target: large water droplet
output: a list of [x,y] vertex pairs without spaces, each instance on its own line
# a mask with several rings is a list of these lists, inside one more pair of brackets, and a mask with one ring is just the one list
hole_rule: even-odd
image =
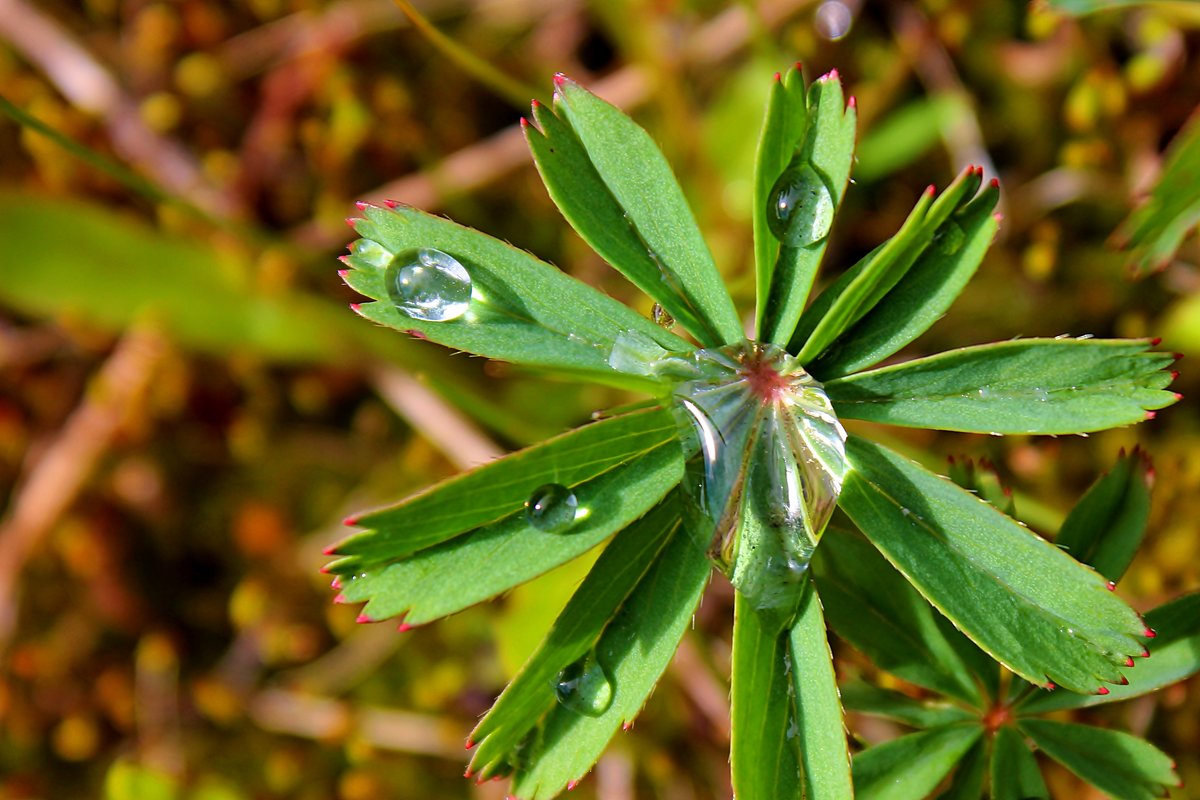
[[467,310],[471,301],[472,281],[468,272],[453,256],[432,248],[415,248],[396,255],[388,266],[385,275],[385,283],[390,297],[400,311],[415,319],[434,322],[450,321],[462,316]]
[[575,524],[578,501],[574,493],[565,486],[554,483],[539,486],[525,503],[527,521],[534,527],[544,532],[553,533],[562,533],[570,529]]
[[614,694],[613,683],[597,658],[593,651],[564,668],[555,679],[554,684],[557,701],[568,709],[586,716],[598,717],[610,707]]
[[701,350],[663,360],[659,375],[688,375],[685,369],[669,370],[665,365],[672,360],[687,362],[692,374],[676,379],[671,404],[683,431],[686,464],[684,519],[689,531],[708,547],[711,559],[730,579],[734,586],[758,608],[780,608],[795,604],[804,588],[803,580],[818,541],[833,512],[848,467],[844,448],[846,435],[821,385],[811,378],[789,354],[774,345],[746,342],[725,347]]
[[836,208],[832,192],[816,170],[809,163],[793,164],[779,176],[768,196],[767,221],[772,234],[785,245],[793,247],[802,247],[824,239],[830,232]]

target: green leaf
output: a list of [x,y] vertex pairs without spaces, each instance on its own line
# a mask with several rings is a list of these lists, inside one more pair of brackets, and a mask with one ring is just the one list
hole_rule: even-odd
[[1075,774],[1118,800],[1152,800],[1166,796],[1170,787],[1182,785],[1172,760],[1160,750],[1144,740],[1124,732],[1102,729],[1092,726],[1043,720],[1024,719],[1019,722],[1020,727],[1038,746],[1047,755],[1062,764]]
[[1049,800],[1049,793],[1034,755],[1027,746],[1021,734],[1009,725],[997,729],[993,742],[991,769],[991,795],[994,800]]
[[[609,195],[589,194],[586,200],[608,205],[613,199],[626,216],[628,225],[658,268],[657,280],[666,283],[668,290],[680,295],[691,309],[697,328],[688,330],[705,346],[734,343],[744,338],[741,322],[679,186],[660,150],[648,134],[622,112],[561,75],[556,76],[556,109],[577,137]],[[635,264],[620,265],[631,272],[641,269]]]
[[853,761],[853,774],[858,800],[910,800],[928,795],[954,767],[982,733],[982,728],[975,724],[959,724],[906,735],[858,753]]
[[897,691],[881,688],[861,681],[857,681],[841,687],[841,699],[846,710],[886,718],[917,728],[932,728],[969,720],[974,715],[960,707],[940,700],[921,701]]
[[1139,422],[1154,416],[1150,411],[1175,403],[1179,396],[1163,390],[1173,378],[1165,369],[1175,360],[1172,355],[1150,351],[1150,340],[1026,339],[970,347],[829,381],[824,386],[839,416],[905,426],[1003,434],[1059,434],[1088,432]]
[[1137,668],[1128,674],[1129,684],[1113,686],[1108,695],[1075,695],[1062,692],[1040,693],[1032,696],[1018,707],[1022,714],[1038,714],[1056,710],[1089,706],[1118,701],[1147,694],[1186,679],[1200,671],[1200,593],[1191,593],[1156,608],[1146,615],[1146,625],[1157,633],[1150,657],[1137,663]]
[[[564,216],[592,249],[659,304],[686,329],[703,341],[709,326],[704,309],[690,293],[692,287],[677,280],[664,280],[663,262],[649,246],[597,171],[584,147],[567,123],[545,106],[534,103],[533,116],[538,127],[525,126],[524,131],[536,165],[551,197]],[[679,345],[664,341],[660,335],[658,340],[670,350],[682,349]]]
[[918,253],[914,264],[885,296],[811,365],[811,373],[824,380],[854,372],[876,364],[913,341],[943,316],[979,267],[996,233],[998,222],[993,213],[999,194],[998,186],[991,184],[943,223],[929,243]]
[[807,585],[789,632],[788,639],[796,728],[785,731],[785,739],[790,735],[797,737],[804,782],[804,797],[808,800],[842,800],[853,797],[850,757],[834,668],[819,597],[810,580]]
[[[378,620],[403,613],[407,625],[421,624],[457,611],[498,594],[577,557],[644,514],[682,479],[682,457],[678,442],[668,440],[586,482],[571,486],[579,507],[574,525],[564,533],[551,533],[532,526],[523,510],[392,563],[378,563],[358,567],[343,583],[342,599],[347,602],[369,602],[363,612],[365,619]],[[336,561],[329,569],[343,572],[347,565]]]
[[977,462],[969,457],[949,458],[949,478],[956,484],[983,499],[1008,516],[1014,516],[1015,505],[1011,492],[1002,482],[993,463],[984,457]]
[[1138,615],[1108,589],[1104,579],[979,498],[881,446],[851,436],[846,452],[854,468],[844,484],[839,504],[880,551],[932,603],[980,647],[1017,674],[1034,683],[1043,684],[1049,679],[1075,691],[1096,692],[1101,683],[1122,680],[1118,666],[1143,649],[1137,639],[1146,629]]
[[959,634],[941,620],[926,600],[865,540],[834,525],[829,528],[814,558],[813,569],[829,621],[836,633],[865,654],[878,666],[917,685],[981,706],[983,702],[981,688],[973,678],[971,672],[949,640]]
[[1170,0],[1048,0],[1049,6],[1057,11],[1077,16],[1082,16],[1102,11],[1128,7],[1151,5],[1171,5]]
[[546,637],[472,732],[470,739],[478,743],[470,766],[480,780],[486,780],[515,761],[514,755],[529,732],[556,702],[555,679],[561,670],[584,656],[594,647],[605,627],[623,604],[679,527],[678,499],[673,493],[643,517],[619,533],[605,549],[557,619]]
[[961,759],[949,786],[938,796],[938,800],[978,800],[982,797],[989,763],[988,742],[984,739],[979,739]]
[[[364,206],[365,218],[356,221],[355,230],[363,237],[343,260],[353,268],[344,275],[347,285],[376,301],[356,307],[361,315],[376,322],[450,347],[494,359],[585,375],[594,380],[645,388],[644,380],[619,374],[607,362],[617,336],[632,329],[670,349],[686,349],[687,343],[620,303],[521,250],[479,232],[408,207],[384,208]],[[453,320],[430,321],[409,317],[391,301],[385,283],[386,267],[392,256],[409,252],[416,248],[434,248],[453,256],[466,270],[472,281],[471,305],[465,314]]]
[[1130,564],[1144,536],[1149,516],[1152,467],[1144,452],[1135,447],[1128,455],[1122,454],[1112,471],[1098,480],[1071,511],[1055,539],[1055,543],[1078,560],[1089,565],[1114,582],[1119,580]]
[[[828,192],[835,214],[843,199],[850,173],[854,149],[857,113],[853,103],[846,105],[836,69],[816,80],[809,89],[806,97],[807,121],[803,131],[803,138],[784,163],[784,167],[769,175],[764,171],[774,167],[775,155],[760,160],[755,189],[770,181],[762,198],[756,197],[755,220],[765,216],[771,203],[771,186],[787,169],[803,167],[812,170],[822,183],[821,191]],[[759,295],[758,339],[783,346],[789,341],[803,310],[828,241],[827,233],[815,241],[798,246],[782,245],[772,250],[756,241],[756,254],[764,250],[777,254],[770,272],[768,293]],[[756,237],[773,236],[763,221],[755,229]],[[780,138],[796,133],[795,123],[785,125]],[[795,91],[784,88],[785,100],[794,103]],[[790,118],[795,111],[783,111],[782,116]],[[788,73],[794,82],[801,79]]]
[[981,184],[982,171],[968,166],[935,202],[933,185],[923,193],[899,232],[841,276],[804,312],[787,347],[806,365],[820,356],[853,325],[865,316],[910,270],[922,252],[933,243],[940,230],[954,212],[973,197]]
[[802,794],[799,763],[796,749],[787,735],[790,725],[795,724],[789,688],[790,663],[787,637],[782,634],[788,616],[775,609],[759,611],[740,593],[735,593],[731,702],[731,775],[734,794],[744,800],[799,800]]
[[535,488],[552,482],[572,488],[677,440],[677,426],[668,412],[655,408],[597,421],[512,454],[428,488],[393,506],[359,515],[350,521],[369,530],[354,534],[330,549],[329,553],[347,557],[328,566],[327,570],[347,575],[365,566],[398,559],[520,512]]
[[799,64],[782,74],[777,73],[770,94],[759,139],[755,169],[755,183],[752,215],[757,287],[761,315],[761,305],[766,303],[780,243],[769,230],[766,216],[770,192],[775,182],[787,167],[803,140],[808,125],[807,94],[804,77]]
[[548,714],[524,764],[519,765],[513,783],[513,793],[527,800],[553,797],[572,781],[580,779],[600,755],[619,726],[634,719],[668,665],[690,621],[707,582],[712,567],[704,551],[682,528],[678,528],[653,564],[604,631],[596,647],[596,656],[611,680],[613,698],[607,710],[597,716],[587,716],[557,705]]
[[864,134],[856,152],[857,158],[854,172],[857,183],[869,184],[886,177],[914,162],[935,146],[965,120],[969,120],[972,112],[964,97],[958,93],[947,92],[918,98],[898,108],[877,122]]
[[179,781],[168,773],[119,757],[109,768],[105,776],[104,793],[105,800],[176,800],[179,796]]

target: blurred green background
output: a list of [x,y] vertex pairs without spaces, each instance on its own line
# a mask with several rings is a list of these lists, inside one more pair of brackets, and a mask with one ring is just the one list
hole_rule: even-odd
[[[484,65],[475,71],[413,27],[389,0],[0,0],[0,273],[0,798],[342,798],[503,798],[506,786],[463,781],[465,734],[544,632],[587,565],[571,564],[486,606],[408,633],[355,623],[356,609],[331,605],[320,550],[342,535],[341,518],[588,419],[592,411],[634,399],[467,357],[369,326],[345,307],[356,299],[335,274],[354,201],[392,199],[444,214],[525,248],[649,314],[650,307],[565,226],[540,185],[519,133],[517,97],[549,95],[551,74],[562,70],[633,113],[668,153],[742,311],[750,316],[754,283],[749,217],[754,147],[771,76],[799,59],[812,77],[836,67],[859,102],[860,159],[825,262],[841,270],[895,231],[921,190],[976,162],[1004,183],[1002,232],[977,277],[947,317],[905,355],[1018,336],[1163,336],[1165,348],[1200,355],[1200,247],[1191,236],[1157,273],[1132,281],[1129,255],[1112,247],[1113,232],[1157,180],[1166,150],[1200,101],[1200,3],[1136,4],[1079,17],[1017,0],[769,0],[745,4],[674,0],[430,0],[416,4],[431,22]],[[1158,466],[1150,533],[1120,592],[1142,610],[1200,585],[1200,381],[1185,358],[1176,387],[1186,398],[1151,423],[1085,438],[995,437],[893,432],[912,446],[991,459],[1015,492],[1018,515],[1045,534],[1123,448],[1142,443]],[[620,735],[575,797],[729,798],[727,686],[732,590],[716,578],[669,672],[631,732]],[[1077,714],[1146,736],[1176,757],[1189,786],[1200,784],[1200,680],[1154,696]],[[835,639],[839,671],[916,693]],[[1055,797],[1093,797],[1067,772],[1048,772]],[[899,729],[851,716],[852,735],[876,743]]]

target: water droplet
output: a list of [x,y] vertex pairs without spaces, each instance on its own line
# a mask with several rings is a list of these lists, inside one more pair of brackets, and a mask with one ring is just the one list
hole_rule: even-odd
[[651,315],[653,321],[660,326],[669,330],[673,328],[676,322],[674,318],[661,304],[655,303],[652,308]]
[[468,272],[454,257],[433,248],[416,248],[396,255],[387,267],[385,282],[390,297],[400,311],[415,319],[433,322],[451,321],[461,316],[467,311],[471,300],[472,280]]
[[1034,389],[1034,396],[1037,401],[1042,402],[1047,402],[1050,398],[1048,390],[1044,388],[1039,387]]
[[594,650],[561,670],[554,681],[556,697],[559,703],[568,709],[586,716],[596,717],[601,715],[610,707],[614,694],[613,683],[597,658]]
[[380,268],[386,268],[393,258],[393,253],[378,242],[368,239],[359,239],[351,245],[353,255],[370,265]]
[[824,239],[830,231],[836,209],[833,194],[824,181],[809,163],[790,165],[776,181],[768,196],[767,221],[772,234],[786,246],[802,247]]
[[526,517],[531,526],[541,531],[551,533],[564,533],[575,524],[578,501],[574,493],[562,484],[550,483],[538,487],[525,503]]
[[838,0],[827,0],[818,7],[814,17],[814,22],[818,32],[825,39],[835,41],[845,37],[849,31],[853,20],[853,13],[847,4]]
[[933,242],[934,247],[937,252],[947,256],[956,254],[962,248],[966,241],[966,233],[959,224],[952,220],[947,220],[938,230],[934,237]]

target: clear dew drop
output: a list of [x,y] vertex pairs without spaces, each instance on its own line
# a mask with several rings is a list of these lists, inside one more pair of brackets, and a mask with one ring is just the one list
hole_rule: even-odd
[[541,531],[551,533],[564,533],[575,524],[578,501],[574,493],[562,484],[550,483],[538,487],[525,503],[526,517],[531,526]]
[[809,163],[790,165],[776,181],[768,196],[767,221],[772,234],[786,246],[802,247],[824,239],[830,232],[836,208],[832,193],[825,182]]
[[559,671],[554,681],[554,687],[557,701],[567,709],[586,716],[597,717],[604,713],[611,705],[614,694],[614,685],[593,651]]
[[652,308],[651,313],[652,320],[659,326],[669,330],[673,328],[676,322],[674,318],[661,304],[655,303]]
[[396,255],[387,267],[385,275],[385,284],[390,297],[400,311],[415,319],[432,322],[442,322],[457,319],[467,311],[471,300],[472,280],[466,269],[453,256],[432,248],[416,248]]

